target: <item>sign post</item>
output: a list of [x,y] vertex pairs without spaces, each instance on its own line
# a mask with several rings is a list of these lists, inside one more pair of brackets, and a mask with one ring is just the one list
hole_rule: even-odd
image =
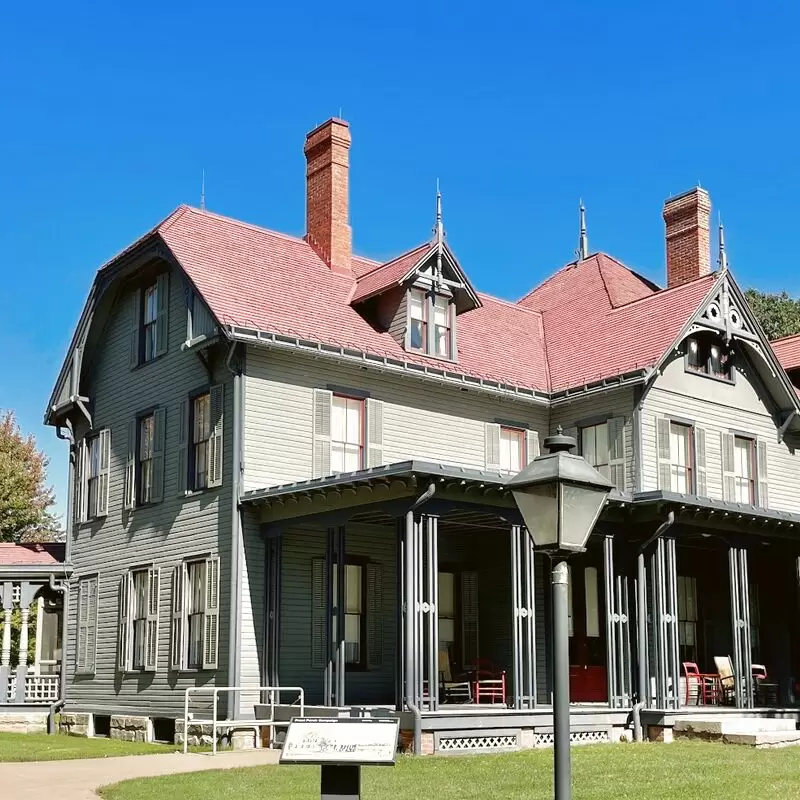
[[282,764],[316,764],[321,765],[320,800],[360,800],[361,766],[394,766],[396,758],[399,732],[399,720],[394,718],[301,718],[290,721],[280,758]]

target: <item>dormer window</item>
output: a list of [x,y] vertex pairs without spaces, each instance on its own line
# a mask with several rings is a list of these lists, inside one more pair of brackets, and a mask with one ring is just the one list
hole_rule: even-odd
[[687,339],[686,344],[686,370],[726,381],[733,381],[732,365],[732,353],[724,345],[721,339],[713,333],[701,333]]
[[452,300],[448,295],[430,293],[424,289],[413,288],[409,290],[408,331],[408,349],[442,358],[452,358],[453,349],[452,336]]
[[436,295],[433,304],[434,318],[434,342],[436,355],[445,358],[449,358],[451,354],[451,342],[450,303],[447,297]]
[[427,352],[427,296],[425,291],[415,289],[410,291],[409,304],[409,348],[413,350],[418,350],[423,352]]

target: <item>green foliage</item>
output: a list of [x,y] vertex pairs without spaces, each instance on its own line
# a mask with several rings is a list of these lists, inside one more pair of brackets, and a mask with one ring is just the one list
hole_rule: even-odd
[[50,510],[55,501],[53,490],[45,485],[48,458],[37,448],[33,435],[23,436],[13,412],[0,412],[0,541],[52,541],[58,538],[59,527],[56,519]]
[[[11,658],[10,663],[15,666],[19,663],[19,646],[20,634],[22,627],[22,616],[19,608],[15,608],[12,612],[11,623]],[[28,635],[27,662],[29,666],[34,663],[35,659],[37,617],[37,600],[31,604],[28,622]]]
[[752,289],[748,289],[745,293],[749,304],[759,321],[767,336],[771,340],[800,333],[800,301],[789,296],[785,291],[778,294],[771,294]]

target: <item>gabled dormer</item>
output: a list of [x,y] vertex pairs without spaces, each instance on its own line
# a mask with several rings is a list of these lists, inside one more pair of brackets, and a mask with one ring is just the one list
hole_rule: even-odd
[[364,274],[358,280],[351,303],[364,317],[381,330],[388,331],[407,352],[453,361],[457,360],[457,319],[459,315],[481,306],[478,296],[456,258],[445,241],[441,215],[441,196],[437,193],[437,219],[432,241],[415,248]]

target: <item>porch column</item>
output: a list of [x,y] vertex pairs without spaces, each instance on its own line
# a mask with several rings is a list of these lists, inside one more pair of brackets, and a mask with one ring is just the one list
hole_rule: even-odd
[[514,709],[533,709],[537,704],[535,622],[535,568],[533,541],[527,529],[519,525],[512,525],[510,530],[511,552],[512,618]]
[[272,686],[280,686],[279,672],[280,654],[280,610],[281,584],[282,536],[280,534],[267,539],[265,547],[266,603],[265,638],[265,667],[264,684]]
[[604,579],[606,618],[606,647],[608,690],[609,704],[614,707],[624,708],[631,705],[633,690],[631,654],[629,592],[628,578],[615,570],[614,553],[614,537],[608,534],[604,539]]
[[342,707],[345,703],[345,604],[344,600],[345,590],[345,525],[337,528],[329,528],[327,532],[326,565],[326,639],[328,647],[327,659],[324,674],[324,705]]
[[1,596],[3,613],[2,644],[0,648],[0,703],[8,702],[11,698],[7,697],[8,689],[8,680],[10,669],[11,631],[12,599],[12,586],[11,582],[4,582],[0,588],[3,591]]
[[20,599],[21,627],[20,625],[19,648],[16,687],[16,703],[21,704],[25,702],[26,681],[28,672],[27,664],[28,634],[28,625],[33,592],[33,588],[29,582],[23,582],[21,586]]
[[427,653],[427,704],[429,710],[436,710],[439,705],[439,630],[438,607],[439,592],[438,577],[438,516],[426,515],[421,519],[420,526],[424,525],[425,545],[425,553],[423,575],[424,596],[421,608],[424,633],[422,650]]
[[749,708],[753,706],[753,688],[751,654],[751,629],[747,549],[730,546],[729,551],[729,570],[731,599],[734,687],[736,706],[740,708]]
[[651,594],[650,614],[651,618],[653,669],[655,677],[655,700],[657,708],[678,708],[680,704],[680,682],[677,613],[677,585],[675,540],[671,538],[658,538],[650,558],[649,579]]

